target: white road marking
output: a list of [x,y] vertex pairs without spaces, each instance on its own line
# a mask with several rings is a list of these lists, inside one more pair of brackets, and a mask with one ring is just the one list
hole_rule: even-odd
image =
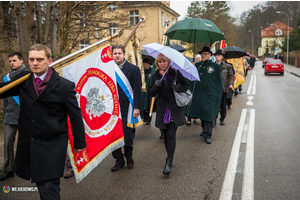
[[231,200],[233,191],[235,177],[238,159],[241,141],[243,131],[246,117],[247,109],[243,109],[242,112],[237,130],[235,138],[232,149],[227,168],[222,188],[220,195],[220,200]]
[[254,198],[254,137],[255,117],[255,110],[251,108],[250,112],[249,127],[247,141],[246,149],[245,162],[244,168],[243,185],[242,196],[242,200],[253,200]]
[[252,95],[255,95],[256,93],[256,74],[254,74],[253,82]]
[[252,96],[248,96],[247,100],[248,99],[248,101],[246,103],[246,105],[253,105],[254,104],[252,100],[255,98]]
[[250,95],[251,90],[252,86],[251,88],[253,80],[253,75],[252,73],[250,81],[247,92],[247,95]]
[[247,95],[255,95],[256,93],[256,73],[255,75],[256,70],[253,70],[253,73],[252,73],[250,81],[247,92]]

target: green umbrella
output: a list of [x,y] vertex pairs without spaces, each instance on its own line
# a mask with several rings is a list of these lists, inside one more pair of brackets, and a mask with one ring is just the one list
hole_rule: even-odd
[[[217,26],[212,22],[210,20],[198,18],[188,18],[179,21],[173,25],[168,29],[164,35],[168,36],[171,39],[175,39],[183,41],[190,43],[209,43],[210,45],[217,41],[224,40],[225,40],[225,38],[223,34]],[[195,51],[195,44],[194,46],[194,53]]]

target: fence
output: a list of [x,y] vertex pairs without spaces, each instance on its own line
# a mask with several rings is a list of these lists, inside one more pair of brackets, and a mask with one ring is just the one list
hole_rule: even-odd
[[[300,49],[299,51],[295,51],[289,52],[289,62],[288,64],[295,66],[298,68],[300,68]],[[285,52],[282,53],[284,57],[284,63],[286,63],[286,59],[287,53]]]

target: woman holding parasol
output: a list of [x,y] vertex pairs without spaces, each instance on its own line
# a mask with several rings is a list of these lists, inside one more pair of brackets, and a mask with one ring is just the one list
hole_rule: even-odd
[[[149,95],[153,97],[157,96],[156,117],[155,126],[158,128],[163,130],[165,134],[164,137],[164,142],[167,153],[166,165],[163,171],[164,176],[170,174],[176,143],[176,133],[178,126],[185,125],[186,121],[184,113],[182,108],[177,106],[174,94],[173,89],[178,92],[184,92],[188,90],[189,86],[187,82],[179,70],[175,70],[171,65],[171,60],[163,54],[161,53],[157,55],[155,62],[157,68],[154,74],[152,75],[149,90]],[[177,72],[177,77],[175,77]]]

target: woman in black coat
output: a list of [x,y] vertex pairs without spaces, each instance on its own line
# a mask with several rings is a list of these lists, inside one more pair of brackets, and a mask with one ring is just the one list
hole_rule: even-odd
[[159,54],[155,61],[157,68],[154,74],[152,75],[149,90],[149,95],[153,97],[157,95],[156,116],[155,126],[160,129],[164,131],[164,141],[167,152],[167,156],[166,163],[163,173],[165,175],[169,175],[170,173],[172,162],[176,144],[176,133],[178,126],[185,125],[186,121],[184,113],[182,108],[177,106],[175,98],[173,91],[173,87],[177,92],[185,92],[189,87],[187,82],[181,73],[177,69],[177,76],[176,85],[174,84],[175,76],[175,70],[170,65],[172,61],[162,54]]

